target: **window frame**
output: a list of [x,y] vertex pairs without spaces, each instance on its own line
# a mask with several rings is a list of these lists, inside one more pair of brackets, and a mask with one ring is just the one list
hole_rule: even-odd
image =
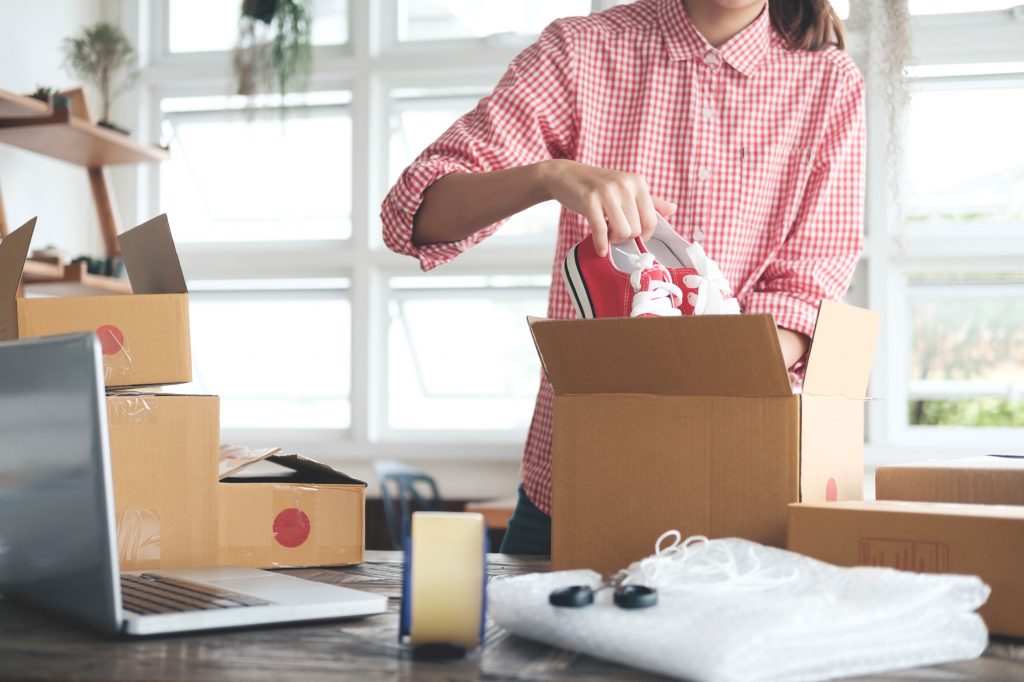
[[[417,262],[384,249],[377,214],[387,188],[391,90],[404,87],[448,87],[459,84],[493,86],[514,56],[534,38],[526,36],[422,42],[398,42],[396,1],[349,0],[349,43],[314,47],[316,67],[309,88],[352,92],[353,168],[352,203],[353,234],[348,242],[294,242],[236,245],[181,245],[182,262],[190,276],[206,279],[246,279],[257,273],[270,278],[295,276],[298,270],[311,277],[347,277],[352,310],[351,429],[331,434],[266,429],[224,434],[242,443],[288,445],[318,458],[357,460],[396,455],[410,460],[519,460],[525,435],[395,432],[387,426],[387,323],[388,279],[419,274]],[[884,91],[879,85],[877,55],[869,54],[861,4],[851,2],[847,47],[867,77],[867,147],[864,279],[859,299],[884,316],[869,395],[878,398],[866,402],[866,462],[869,468],[879,463],[979,452],[979,446],[996,450],[1019,444],[1022,429],[943,429],[907,426],[909,347],[899,321],[907,319],[910,274],[962,267],[977,272],[1018,266],[1024,256],[1024,237],[1008,241],[976,240],[967,245],[953,233],[917,236],[898,225],[900,213],[888,187],[886,157],[891,135],[905,133],[888,129]],[[233,75],[222,53],[169,53],[167,48],[168,0],[145,3],[117,0],[103,5],[104,18],[121,23],[138,47],[143,65],[138,91],[122,98],[123,118],[144,139],[159,139],[161,97],[228,93]],[[1024,61],[1024,44],[1020,40],[1024,9],[910,17],[916,65]],[[525,242],[500,244],[489,239],[444,268],[444,276],[491,274],[551,274],[551,256]],[[158,197],[158,170],[150,165],[114,170],[122,216],[129,225],[153,215]],[[617,0],[592,0],[594,12],[620,4]]]
[[[298,280],[291,280],[291,285],[284,287],[274,287],[272,279],[260,279],[269,285],[238,288],[226,285],[231,279],[223,278],[215,282],[200,280],[190,287],[190,300],[214,302],[247,301],[254,299],[280,301],[304,300],[343,301],[351,305],[351,285],[345,278],[309,279],[309,283],[298,286]],[[237,443],[270,442],[248,440],[253,436],[268,431],[287,435],[288,442],[310,436],[315,440],[343,440],[348,428],[319,427],[315,428],[285,428],[265,429],[251,428],[223,428],[221,437],[224,442]],[[348,399],[350,404],[349,422],[351,422],[351,407],[352,399],[350,382]]]
[[[893,133],[905,140],[907,122],[894,132],[887,125],[885,91],[879,85],[879,63],[863,48],[864,36],[854,31],[851,41],[855,56],[867,80],[867,125],[866,228],[868,236],[863,257],[868,263],[868,306],[884,314],[880,340],[868,394],[878,399],[869,400],[866,407],[866,464],[869,471],[880,464],[981,454],[985,452],[1016,451],[1024,429],[996,427],[943,427],[910,425],[908,416],[910,373],[910,276],[919,273],[941,273],[953,269],[981,273],[1002,271],[1010,267],[1021,268],[1024,240],[1008,229],[1012,223],[992,223],[981,228],[976,239],[966,240],[952,228],[923,228],[903,224],[900,204],[892,197],[887,176],[887,154]],[[1024,63],[1024,45],[1019,38],[1024,11],[1017,9],[941,15],[918,15],[910,18],[914,66],[954,64]],[[953,83],[990,84],[1024,77],[1024,73],[989,77],[950,76],[915,80],[910,88],[949,87]]]
[[[546,299],[547,288],[534,285],[509,286],[425,287],[393,288],[389,282],[384,282],[388,289],[388,304],[395,302],[400,306],[402,302],[417,299],[442,300],[517,299],[544,290]],[[525,432],[520,429],[490,429],[486,430],[464,429],[451,430],[443,429],[418,429],[393,427],[389,422],[387,414],[390,410],[390,404],[384,403],[385,417],[382,430],[382,438],[404,443],[425,441],[430,442],[451,440],[457,442],[489,440],[520,445],[525,439]],[[389,382],[391,377],[388,372],[380,381]],[[390,354],[390,339],[386,336],[387,348],[386,353]],[[540,379],[540,363],[536,379]],[[385,362],[386,373],[390,366]],[[389,312],[388,321],[390,327],[391,318]],[[449,270],[446,275],[455,275]],[[410,349],[414,356],[416,350]],[[385,329],[385,335],[391,330]]]

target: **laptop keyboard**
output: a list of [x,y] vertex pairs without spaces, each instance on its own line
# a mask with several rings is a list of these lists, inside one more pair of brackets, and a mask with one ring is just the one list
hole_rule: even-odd
[[155,574],[146,573],[139,575],[120,575],[123,606],[125,610],[138,614],[146,615],[253,606],[269,605],[271,602],[207,585]]

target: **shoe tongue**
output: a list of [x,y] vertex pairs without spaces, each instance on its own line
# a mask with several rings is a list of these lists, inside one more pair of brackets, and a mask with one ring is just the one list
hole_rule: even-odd
[[652,281],[660,281],[671,282],[672,280],[669,272],[664,267],[656,266],[655,267],[649,268],[643,271],[642,280],[644,283],[648,283]]

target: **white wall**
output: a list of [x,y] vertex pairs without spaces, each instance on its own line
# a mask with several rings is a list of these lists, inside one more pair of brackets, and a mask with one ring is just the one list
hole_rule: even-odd
[[[40,247],[52,243],[74,256],[86,253],[101,255],[102,245],[85,169],[0,143],[0,186],[9,225],[13,229],[33,216],[39,216],[33,246]],[[0,88],[17,93],[30,93],[38,85],[65,87],[75,84],[61,67],[61,40],[98,18],[98,1],[88,0],[0,0]]]

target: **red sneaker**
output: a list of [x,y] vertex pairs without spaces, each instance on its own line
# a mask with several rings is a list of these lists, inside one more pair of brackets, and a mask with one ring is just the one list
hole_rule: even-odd
[[562,274],[567,290],[580,318],[678,316],[682,314],[678,307],[682,302],[682,291],[672,280],[667,270],[656,262],[654,256],[646,251],[639,239],[620,245],[612,245],[606,258],[598,256],[593,244],[592,237],[588,237],[571,248],[563,263]]
[[685,292],[681,309],[684,315],[721,314],[740,314],[738,302],[734,297],[729,282],[721,272],[716,262],[709,258],[699,243],[688,241],[673,230],[660,215],[653,236],[645,243],[645,248],[653,253],[658,263],[665,267],[670,274],[673,282]]

